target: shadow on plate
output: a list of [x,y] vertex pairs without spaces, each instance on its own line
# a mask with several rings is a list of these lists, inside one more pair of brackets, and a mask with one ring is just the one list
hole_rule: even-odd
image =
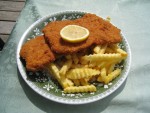
[[79,105],[71,105],[63,104],[55,102],[52,101],[45,98],[38,94],[29,87],[25,82],[21,76],[19,70],[18,71],[18,75],[19,81],[26,95],[31,102],[40,109],[44,111],[45,112],[58,113],[62,112],[67,113],[77,113],[75,112],[81,113],[85,112],[88,113],[92,113],[94,111],[95,113],[99,113],[106,109],[113,98],[116,96],[123,90],[126,83],[126,81],[113,93],[107,97],[101,100],[99,100],[95,102],[87,104]]

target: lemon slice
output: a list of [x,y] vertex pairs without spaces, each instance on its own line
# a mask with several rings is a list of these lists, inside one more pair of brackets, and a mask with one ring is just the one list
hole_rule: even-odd
[[63,40],[73,43],[79,42],[83,41],[88,38],[89,34],[89,30],[83,27],[76,25],[69,25],[65,26],[65,27],[61,29],[60,34]]

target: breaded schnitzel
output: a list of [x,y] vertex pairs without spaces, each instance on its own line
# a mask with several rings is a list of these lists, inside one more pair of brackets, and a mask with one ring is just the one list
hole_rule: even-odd
[[24,60],[25,58],[26,63],[26,67],[28,71],[36,71],[44,69],[50,62],[55,60],[55,57],[53,53],[50,49],[48,45],[45,42],[45,40],[43,36],[37,36],[36,38],[32,39],[24,44],[21,49],[20,54],[20,55]]
[[[93,14],[88,14],[90,13],[86,14],[81,18],[74,20],[68,20],[51,22],[46,26],[45,26],[43,30],[45,37],[45,38],[50,46],[53,52],[54,51],[60,54],[68,54],[77,52],[86,48],[87,48],[93,44],[108,44],[117,43],[121,41],[121,39],[120,30],[116,27],[114,26],[110,23],[97,16]],[[87,28],[90,32],[89,37],[84,41],[79,43],[75,43],[75,44],[67,42],[62,39],[60,35],[60,30],[67,25],[78,25]]]
[[87,13],[89,14],[85,14],[83,17],[76,20],[75,20],[77,24],[86,28],[89,29],[90,33],[91,33],[93,38],[95,39],[94,43],[97,44],[111,44],[120,42],[122,38],[121,37],[120,33],[120,29],[119,29],[113,25],[109,22],[105,20],[100,17],[95,15],[96,14],[91,14]]
[[93,44],[94,40],[95,39],[90,36],[87,38],[88,39],[84,41],[79,43],[71,43],[63,40],[60,35],[60,30],[67,25],[71,24],[75,24],[74,21],[68,20],[64,20],[66,21],[60,21],[52,22],[47,26],[43,29],[44,34],[45,38],[50,46],[52,50],[53,51],[57,53],[64,54],[74,53],[80,50],[87,48]]

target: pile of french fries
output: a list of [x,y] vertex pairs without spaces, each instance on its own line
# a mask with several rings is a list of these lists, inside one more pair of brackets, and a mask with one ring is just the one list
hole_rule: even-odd
[[65,56],[66,61],[60,61],[56,63],[54,62],[49,65],[49,68],[48,68],[51,74],[59,83],[62,87],[64,91],[64,93],[71,93],[94,92],[96,91],[96,87],[92,84],[95,82],[100,82],[106,84],[110,83],[110,82],[118,76],[120,75],[121,71],[122,70],[118,68],[114,68],[116,64],[120,63],[123,60],[127,57],[127,53],[123,50],[116,44],[112,44],[110,45],[96,45],[96,46],[92,48],[92,53],[89,54],[87,51]]

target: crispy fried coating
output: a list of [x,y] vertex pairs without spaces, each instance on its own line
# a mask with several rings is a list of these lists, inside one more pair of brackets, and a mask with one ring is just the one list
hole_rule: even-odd
[[[68,54],[77,52],[86,48],[87,48],[93,44],[104,44],[109,43],[107,44],[117,43],[121,41],[121,39],[120,30],[116,27],[114,26],[109,22],[93,14],[88,14],[90,13],[86,14],[81,18],[74,20],[68,20],[51,22],[46,26],[45,26],[43,30],[45,37],[45,38],[48,42],[51,47],[52,51],[54,51],[57,53],[64,54]],[[63,40],[60,35],[60,30],[67,25],[78,25],[87,28],[90,32],[89,36],[85,41],[78,43],[70,43]]]
[[[50,46],[52,50],[53,51],[60,54],[67,54],[74,53],[80,50],[87,48],[93,44],[94,40],[95,39],[90,36],[84,41],[83,42],[75,43],[71,43],[63,40],[60,35],[60,30],[67,25],[71,24],[75,24],[74,21],[66,20],[64,21],[60,21],[52,22],[47,26],[43,29],[44,34],[45,38]],[[89,35],[91,35],[90,33]]]
[[87,28],[88,30],[89,28],[90,34],[91,32],[93,38],[95,39],[94,43],[97,44],[111,44],[120,42],[122,38],[121,37],[120,33],[120,29],[119,29],[113,25],[109,22],[105,20],[100,17],[95,15],[96,14],[88,14],[90,13],[86,14],[81,18],[80,18],[75,21],[79,24],[77,25],[80,25]]
[[37,36],[36,38],[32,39],[24,44],[21,49],[20,54],[20,55],[24,60],[25,58],[26,63],[26,67],[28,71],[36,71],[44,69],[50,62],[55,60],[55,58],[54,53],[50,50],[49,46],[45,43],[45,40],[43,36]]

